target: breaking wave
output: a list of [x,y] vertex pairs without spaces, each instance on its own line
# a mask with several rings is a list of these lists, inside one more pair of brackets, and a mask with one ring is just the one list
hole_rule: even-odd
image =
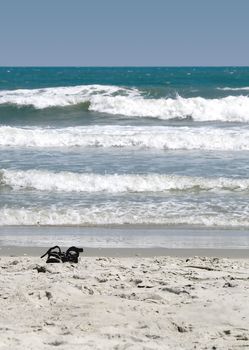
[[176,98],[146,98],[141,91],[134,89],[130,89],[116,86],[94,85],[81,85],[83,86],[50,88],[25,90],[8,90],[0,91],[0,105],[34,106],[34,108],[41,109],[53,107],[65,107],[85,103],[89,103],[88,110],[103,113],[107,113],[113,115],[122,115],[128,117],[148,117],[166,120],[178,118],[179,119],[191,118],[196,121],[213,121],[217,120],[227,122],[249,122],[249,96],[230,96],[218,99],[206,99],[202,97],[184,98],[179,96]]
[[81,85],[83,86],[49,88],[39,89],[30,89],[8,90],[0,91],[0,105],[10,104],[20,106],[32,106],[37,109],[42,109],[54,107],[63,107],[80,104],[91,101],[91,99],[97,96],[101,96],[104,98],[108,96],[123,95],[135,96],[139,94],[136,89],[127,89],[115,86],[95,85]]
[[103,126],[71,127],[59,129],[41,128],[20,128],[5,126],[0,126],[0,146],[5,147],[9,146],[14,147],[45,147],[107,147],[127,147],[172,150],[209,150],[230,151],[249,150],[249,129],[235,128],[225,128],[227,129],[207,127],[179,127],[157,126]]
[[249,191],[249,179],[215,178],[211,178],[171,175],[159,174],[148,174],[144,175],[138,174],[130,174],[126,175],[118,174],[103,175],[91,173],[84,173],[60,172],[56,173],[47,171],[33,170],[21,171],[23,170],[8,170],[4,169],[0,171],[0,184],[15,189],[33,189],[41,191],[85,192],[104,192],[116,193],[131,192],[154,192],[177,191]]
[[198,210],[196,206],[189,203],[187,207],[180,203],[170,201],[157,205],[149,203],[144,203],[139,205],[114,203],[99,206],[93,205],[86,208],[59,208],[54,206],[45,208],[32,207],[26,208],[12,208],[6,207],[0,208],[0,226],[11,225],[51,225],[62,226],[60,225],[77,226],[118,225],[128,224],[137,225],[151,224],[158,225],[194,225],[212,227],[249,227],[249,211],[240,208],[240,214],[236,213],[234,214],[232,210],[224,213],[219,210],[215,212],[210,210],[208,206],[204,204],[198,204]]

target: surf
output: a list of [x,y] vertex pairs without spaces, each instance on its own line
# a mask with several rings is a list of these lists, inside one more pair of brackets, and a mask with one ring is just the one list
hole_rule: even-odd
[[189,191],[193,192],[206,191],[216,192],[223,191],[234,191],[236,192],[249,191],[249,179],[239,179],[219,177],[220,178],[184,176],[165,174],[105,174],[85,173],[61,172],[57,172],[37,170],[14,170],[2,169],[0,172],[0,185],[4,186],[8,186],[16,190],[20,189],[45,191],[74,192],[86,192],[93,193],[97,192],[118,193],[139,193],[148,192],[152,193],[172,191]]
[[26,207],[18,208],[5,206],[0,208],[0,226],[14,226],[18,225],[33,226],[77,226],[132,225],[157,225],[174,226],[221,227],[238,227],[245,228],[249,227],[249,222],[248,218],[249,214],[248,210],[241,208],[239,212],[233,213],[232,208],[227,212],[222,212],[222,207],[217,207],[217,212],[210,211],[210,207],[206,204],[199,203],[197,212],[195,205],[193,206],[189,203],[178,203],[173,200],[162,203],[158,205],[151,203],[125,203],[115,202],[103,205],[92,205],[88,207],[77,207],[79,208],[50,206],[46,207]]
[[64,108],[79,105],[87,106],[89,111],[93,111],[101,114],[118,115],[132,118],[136,117],[145,118],[155,118],[163,120],[179,119],[180,120],[190,119],[201,122],[208,121],[239,122],[249,122],[249,96],[230,96],[219,98],[208,99],[203,97],[182,97],[178,95],[174,98],[165,97],[153,98],[146,96],[145,92],[136,88],[128,88],[111,85],[80,85],[82,86],[63,87],[36,89],[0,90],[0,105],[5,106],[16,106],[20,107],[29,106],[39,110],[50,108]]
[[7,147],[44,148],[64,148],[83,147],[106,148],[124,148],[166,150],[199,150],[222,151],[245,151],[249,150],[249,129],[236,127],[225,128],[211,127],[194,127],[146,126],[97,125],[95,126],[86,126],[59,128],[21,127],[0,126],[0,147]]

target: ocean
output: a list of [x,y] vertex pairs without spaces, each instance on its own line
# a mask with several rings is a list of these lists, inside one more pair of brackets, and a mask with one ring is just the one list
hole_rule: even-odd
[[247,230],[249,226],[249,67],[181,67],[177,68],[157,67],[114,67],[110,68],[92,67],[42,67],[22,68],[0,67],[0,228],[17,226],[48,227],[69,226],[77,229],[91,227],[121,227],[166,228],[205,229],[215,232],[219,229]]

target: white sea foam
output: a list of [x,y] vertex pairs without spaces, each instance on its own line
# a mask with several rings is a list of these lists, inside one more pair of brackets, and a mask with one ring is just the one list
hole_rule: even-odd
[[238,87],[234,88],[230,87],[219,87],[216,89],[226,91],[249,91],[249,87]]
[[188,203],[188,206],[171,201],[157,205],[152,203],[128,204],[130,205],[113,202],[105,205],[98,206],[94,205],[86,208],[59,208],[54,206],[45,208],[16,208],[4,207],[0,208],[0,226],[11,225],[64,225],[81,226],[94,225],[128,224],[183,225],[191,225],[218,227],[249,227],[249,207],[240,209],[240,213],[232,211],[222,212],[223,207],[217,209],[216,211],[211,209],[208,205],[199,203],[199,205]]
[[107,113],[115,115],[124,115],[129,117],[133,117],[137,116],[142,117],[148,117],[157,118],[165,120],[177,118],[182,119],[191,117],[194,121],[213,121],[218,120],[226,122],[249,122],[249,97],[245,96],[230,96],[219,99],[206,99],[201,97],[189,98],[185,98],[179,97],[175,99],[170,98],[164,99],[147,99],[140,97],[132,97],[123,96],[109,97],[95,96],[90,105],[89,109],[94,111]]
[[142,93],[135,89],[129,89],[116,86],[88,85],[84,86],[66,87],[26,90],[10,90],[0,91],[0,104],[14,104],[20,106],[24,106],[31,105],[38,109],[53,107],[63,107],[88,102],[89,104],[89,110],[102,113],[108,113],[112,115],[121,115],[129,117],[148,117],[166,120],[174,118],[184,119],[190,117],[197,121],[211,121],[218,120],[226,122],[249,122],[249,96],[230,96],[218,99],[206,99],[201,97],[187,98],[178,97],[173,99],[171,98],[161,98],[159,99],[145,98]]
[[20,128],[5,126],[0,126],[0,146],[5,147],[54,147],[125,147],[173,150],[207,150],[232,151],[249,150],[249,130],[240,128],[233,127],[224,129],[211,127],[184,127],[152,126],[100,126],[72,127],[59,129],[41,128]]
[[0,104],[13,104],[19,106],[32,106],[38,109],[42,109],[52,107],[62,107],[79,104],[81,103],[90,102],[92,97],[99,95],[103,97],[110,96],[117,94],[134,96],[138,94],[137,89],[127,89],[120,87],[116,86],[96,85],[81,85],[83,86],[66,87],[62,87],[38,89],[28,89],[10,90],[6,90],[0,91]]
[[34,189],[42,191],[84,192],[101,192],[103,191],[112,193],[133,192],[150,192],[179,191],[249,191],[249,179],[237,179],[218,177],[220,178],[211,178],[171,175],[159,174],[148,174],[144,175],[138,174],[107,174],[103,175],[92,173],[53,172],[36,170],[29,170],[25,171],[19,170],[8,170],[4,169],[0,171],[0,184],[9,186],[15,189]]

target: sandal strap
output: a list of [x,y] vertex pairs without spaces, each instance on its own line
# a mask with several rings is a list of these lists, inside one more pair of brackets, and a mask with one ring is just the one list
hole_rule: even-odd
[[71,262],[78,263],[78,259],[80,251],[81,252],[83,252],[83,248],[80,248],[73,246],[67,249],[69,250],[66,251],[65,258],[65,263],[66,261]]
[[[50,254],[53,253],[61,254],[61,250],[59,246],[55,246],[50,248],[49,248],[47,252],[43,255],[42,254],[41,258],[45,257],[45,256]],[[57,249],[60,251],[58,252],[51,252],[54,250]]]
[[52,252],[48,254],[48,257],[46,262],[49,263],[58,263],[62,262],[61,256],[60,254],[55,252]]
[[69,248],[68,249],[66,252],[66,256],[71,252],[75,252],[78,256],[79,254],[79,253],[83,252],[83,248],[80,248],[73,246]]

